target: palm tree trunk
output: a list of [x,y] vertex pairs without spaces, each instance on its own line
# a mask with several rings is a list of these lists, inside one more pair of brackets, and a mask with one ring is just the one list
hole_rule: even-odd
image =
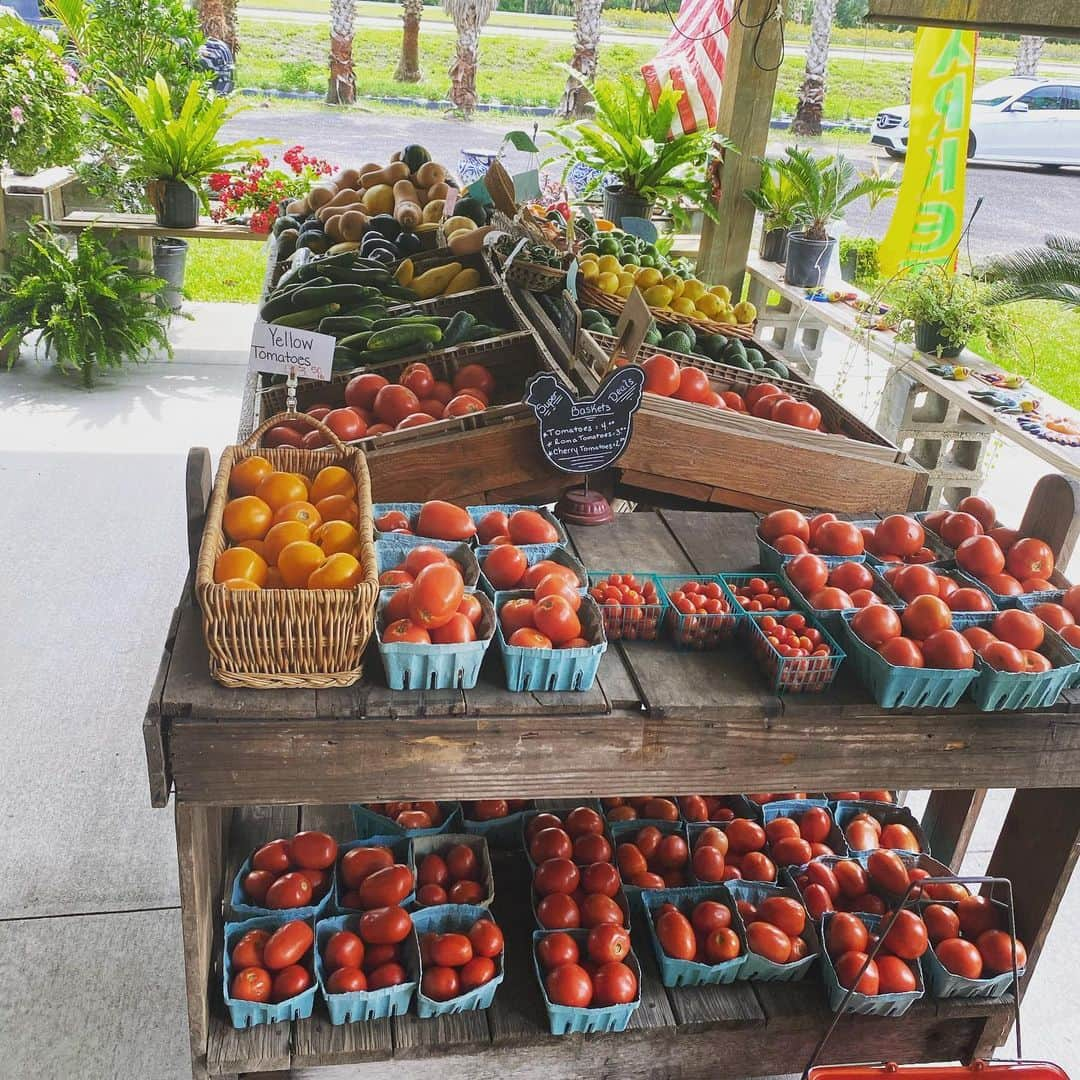
[[603,0],[575,0],[575,51],[570,65],[580,77],[569,76],[559,111],[562,116],[583,115],[592,96],[584,83],[592,80],[597,72]]
[[239,38],[237,4],[237,0],[224,0],[225,28],[225,35],[222,39],[229,47],[235,58],[239,50]]
[[423,77],[419,61],[419,43],[420,27],[423,10],[423,0],[402,0],[403,35],[400,59],[395,74],[395,80],[405,82],[419,82]]
[[228,28],[226,9],[227,0],[200,0],[197,6],[200,26],[205,37],[214,38],[225,41]]
[[352,47],[354,32],[355,0],[330,0],[331,35],[329,65],[330,69],[327,102],[331,104],[350,104],[355,101],[356,91],[355,74],[352,57]]
[[474,109],[477,101],[476,78],[480,32],[496,5],[497,0],[443,0],[444,8],[454,21],[457,34],[455,54],[449,70],[451,82],[450,99],[453,105],[468,117]]
[[1034,76],[1038,74],[1038,68],[1045,43],[1045,38],[1036,36],[1021,36],[1013,72],[1014,76]]
[[810,28],[810,38],[806,54],[804,78],[798,93],[798,104],[792,130],[796,135],[820,135],[825,94],[826,76],[832,22],[838,0],[815,0]]

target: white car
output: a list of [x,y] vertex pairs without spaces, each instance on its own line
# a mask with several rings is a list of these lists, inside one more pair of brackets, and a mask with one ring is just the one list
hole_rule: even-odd
[[[1024,162],[1049,166],[1080,165],[1080,80],[1014,76],[996,80],[975,89],[972,103],[968,149],[968,159]],[[872,127],[871,143],[884,147],[889,156],[902,157],[907,153],[910,106],[899,106],[880,111]]]

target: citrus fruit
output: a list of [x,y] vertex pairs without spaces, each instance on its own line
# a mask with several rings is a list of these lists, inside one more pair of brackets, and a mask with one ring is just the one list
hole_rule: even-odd
[[345,521],[354,525],[358,525],[358,506],[354,499],[340,494],[335,494],[323,498],[315,503],[315,507],[323,521]]
[[263,500],[256,496],[248,495],[229,500],[223,511],[223,524],[224,530],[229,539],[235,542],[254,539],[262,539],[270,527],[273,515],[271,507]]
[[234,496],[253,495],[261,481],[273,471],[273,467],[269,461],[263,457],[256,455],[235,464],[230,472],[229,485],[230,494]]
[[288,521],[296,521],[305,524],[312,530],[322,523],[322,517],[318,510],[309,502],[302,500],[297,500],[286,504],[277,509],[273,516],[273,525]]
[[268,568],[265,561],[259,554],[245,547],[235,547],[224,550],[217,558],[214,569],[214,579],[218,584],[237,579],[245,579],[260,587],[266,582]]
[[342,520],[331,520],[326,522],[314,531],[312,538],[328,556],[343,552],[355,556],[359,556],[359,546],[360,538],[356,528],[349,522]]
[[357,559],[351,554],[341,552],[330,555],[319,568],[312,572],[307,581],[308,589],[349,589],[359,584],[363,578],[363,571]]
[[326,558],[322,549],[310,541],[301,540],[293,542],[285,546],[278,556],[277,567],[285,586],[291,588],[305,588],[312,573],[322,565]]
[[291,502],[307,500],[307,484],[294,473],[272,472],[259,483],[255,493],[261,499],[274,511]]
[[292,520],[287,520],[273,525],[267,534],[264,542],[265,550],[265,558],[268,564],[272,566],[276,565],[279,556],[283,548],[292,542],[311,539],[311,528],[303,522]]
[[356,494],[356,486],[349,472],[341,466],[325,466],[316,476],[311,485],[309,496],[310,501],[317,504],[320,500],[333,495],[341,495],[352,500]]

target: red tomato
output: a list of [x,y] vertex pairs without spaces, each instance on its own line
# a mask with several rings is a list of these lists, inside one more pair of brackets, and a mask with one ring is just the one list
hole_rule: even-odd
[[615,898],[621,885],[621,880],[617,869],[611,862],[596,862],[582,868],[581,873],[581,887],[586,894],[598,894]]
[[254,870],[243,876],[242,887],[246,895],[254,901],[257,906],[265,906],[265,900],[267,891],[278,875],[270,870]]
[[230,986],[230,996],[236,1000],[259,1002],[267,1002],[271,1000],[272,986],[272,979],[270,973],[261,967],[248,967],[237,972],[234,976]]
[[[759,531],[763,539],[771,543],[781,536],[792,535],[797,537],[807,544],[810,539],[810,531],[809,524],[805,516],[797,510],[791,509],[784,509],[770,512],[761,522]],[[752,387],[747,396],[747,400],[751,405],[750,398],[753,391],[762,387]]]
[[605,837],[591,833],[580,835],[573,843],[573,860],[579,864],[584,865],[609,862],[612,856],[611,845]]
[[238,969],[264,966],[264,959],[263,954],[265,946],[271,935],[269,931],[261,929],[254,929],[243,934],[233,948],[231,959],[233,966]]
[[840,885],[836,875],[830,867],[821,862],[812,862],[807,868],[807,876],[809,881],[822,887],[831,900],[837,899],[840,894]]
[[710,932],[705,939],[704,953],[706,962],[710,964],[719,964],[738,957],[741,953],[741,943],[736,931],[730,928],[719,928]]
[[564,575],[550,574],[542,579],[534,591],[534,600],[539,601],[548,596],[560,596],[570,604],[572,610],[576,612],[581,608],[581,595],[576,586],[569,582]]
[[921,917],[911,910],[904,909],[897,913],[895,921],[886,935],[883,947],[895,955],[907,960],[917,960],[926,950],[929,943],[927,928]]
[[696,932],[702,934],[708,934],[720,929],[730,928],[732,919],[731,910],[725,905],[716,901],[706,900],[695,905],[691,915],[691,923]]
[[283,425],[277,425],[269,430],[263,438],[263,445],[268,448],[273,448],[286,446],[298,448],[304,448],[303,436],[290,427]]
[[737,818],[728,825],[726,832],[730,850],[736,854],[759,851],[766,845],[766,833],[762,826],[748,819]]
[[568,964],[577,964],[579,957],[579,951],[577,943],[571,935],[562,932],[543,935],[537,945],[537,954],[541,967],[546,971]]
[[841,894],[850,899],[854,899],[868,892],[867,876],[861,865],[853,860],[844,860],[833,867],[833,871],[837,880]]
[[360,917],[358,923],[358,933],[365,943],[371,945],[394,945],[406,938],[412,928],[411,916],[400,907],[389,906],[366,911]]
[[955,548],[967,539],[983,535],[984,529],[978,520],[972,515],[961,512],[954,512],[946,514],[938,530],[939,534],[948,545]]
[[750,409],[751,415],[760,418],[771,419],[773,411],[781,402],[795,400],[791,395],[779,390],[777,393],[766,395],[758,398],[754,405]]
[[263,954],[265,966],[274,972],[298,963],[314,942],[314,934],[309,924],[301,920],[296,920],[285,924],[274,931],[264,945]]
[[700,403],[704,401],[710,392],[711,388],[707,375],[697,367],[687,366],[681,369],[679,376],[679,383],[671,396],[683,401]]
[[288,840],[276,839],[264,845],[255,851],[251,859],[251,865],[254,870],[272,871],[279,874],[289,870],[291,863],[291,858]]
[[512,512],[508,521],[508,533],[513,544],[545,544],[558,542],[559,537],[557,529],[550,521],[537,511],[524,509]]
[[483,609],[479,601],[474,594],[467,593],[463,595],[461,603],[458,608],[458,612],[466,617],[475,628],[478,625],[483,613]]
[[940,631],[950,628],[952,623],[951,610],[938,596],[923,595],[917,597],[908,604],[900,617],[905,634],[916,640],[923,640]]
[[565,963],[556,967],[549,972],[545,980],[545,990],[550,1001],[554,1004],[578,1008],[588,1008],[593,996],[593,985],[589,975],[583,967],[576,963]]
[[360,905],[364,910],[379,909],[401,904],[414,887],[413,874],[404,864],[396,864],[389,867],[377,870],[365,877],[358,887]]
[[530,855],[534,863],[540,863],[552,859],[560,859],[567,860],[571,858],[573,853],[573,843],[567,832],[561,828],[554,827],[541,830],[532,837],[529,848]]
[[277,1004],[288,1000],[307,990],[312,984],[312,977],[305,967],[295,963],[275,973],[272,986],[271,1000]]
[[293,862],[301,868],[322,870],[332,866],[337,856],[337,842],[325,832],[305,831],[295,835],[289,845]]
[[1045,542],[1034,538],[1025,538],[1019,540],[1009,548],[1005,562],[1005,568],[1008,573],[1021,580],[1028,578],[1049,578],[1054,571],[1055,563],[1053,552]]
[[457,844],[450,848],[445,857],[449,875],[452,881],[463,880],[472,880],[479,881],[481,877],[481,867],[474,849],[466,844]]
[[974,653],[967,639],[955,630],[948,629],[938,631],[927,638],[922,644],[924,660],[927,667],[939,669],[968,669],[974,667]]
[[873,577],[869,569],[865,564],[856,562],[845,562],[834,568],[829,573],[827,584],[832,587],[846,591],[850,594],[861,589],[872,589],[874,582]]
[[533,628],[534,622],[535,603],[532,599],[524,598],[515,598],[505,603],[500,610],[499,617],[503,632],[508,638],[516,631],[523,628]]
[[880,841],[881,847],[890,849],[911,851],[917,853],[920,849],[918,841],[914,833],[908,826],[898,823],[892,823],[885,826],[882,831]]
[[477,363],[464,365],[455,375],[453,381],[453,390],[458,391],[473,388],[478,388],[489,397],[494,393],[496,386],[496,379],[489,369]]
[[459,972],[460,992],[465,993],[484,985],[492,980],[498,972],[494,961],[488,957],[476,956],[462,967]]
[[983,962],[978,949],[974,944],[959,938],[952,938],[941,941],[934,949],[940,962],[950,973],[969,979],[977,979],[982,976]]
[[382,633],[383,641],[389,644],[401,643],[422,644],[430,644],[431,640],[427,629],[414,623],[411,619],[401,619],[387,625]]
[[616,961],[600,965],[593,976],[594,998],[596,1007],[604,1007],[619,1004],[624,1004],[634,1001],[637,995],[637,979],[633,971],[627,964]]
[[449,967],[461,967],[473,958],[473,952],[471,942],[467,935],[459,933],[444,933],[436,935],[429,945],[429,954],[432,964]]
[[862,554],[864,550],[864,544],[862,534],[856,526],[848,522],[829,521],[822,524],[817,534],[817,545],[824,554],[850,556]]
[[979,655],[988,665],[996,670],[1019,674],[1025,670],[1025,661],[1023,653],[1015,646],[1005,641],[994,641],[979,650]]
[[799,820],[799,829],[801,837],[809,842],[825,843],[832,829],[833,822],[827,810],[822,807],[811,807],[802,814]]
[[299,872],[291,872],[278,877],[267,889],[265,901],[267,907],[274,910],[302,907],[311,903],[313,895],[312,882]]
[[350,380],[345,387],[344,398],[346,405],[358,407],[369,410],[373,409],[377,394],[383,387],[388,385],[388,380],[383,376],[373,373],[366,373],[357,376]]
[[466,615],[456,612],[451,617],[449,621],[440,627],[432,628],[429,634],[432,644],[454,644],[470,642],[477,640],[477,636],[475,626]]
[[994,606],[988,595],[979,588],[971,587],[961,587],[952,592],[947,601],[949,608],[953,611],[994,611]]
[[570,859],[562,858],[549,859],[537,866],[533,876],[533,886],[540,895],[544,896],[550,893],[572,894],[580,882],[580,870]]
[[580,900],[579,907],[581,926],[585,928],[590,928],[604,924],[623,925],[625,918],[622,909],[614,899],[603,894],[596,893],[586,895]]
[[997,543],[990,537],[984,535],[971,537],[961,542],[957,547],[955,553],[956,560],[960,568],[980,579],[1001,573],[1005,565],[1005,557]]
[[427,629],[438,628],[449,622],[455,615],[464,595],[464,584],[460,571],[454,562],[433,563],[421,569],[411,588],[410,615],[414,623]]
[[399,380],[402,385],[407,387],[421,399],[430,396],[434,389],[435,380],[431,369],[426,363],[415,362],[408,365],[404,370]]
[[803,897],[804,903],[812,918],[819,919],[827,912],[833,910],[833,902],[823,886],[819,884],[808,884],[803,891]]
[[362,968],[367,975],[383,965],[400,960],[400,946],[396,944],[365,945],[365,956]]
[[774,409],[772,418],[778,422],[811,430],[817,430],[821,427],[822,416],[819,410],[810,403],[798,401],[783,401]]
[[416,901],[418,905],[425,907],[442,905],[449,902],[448,894],[445,888],[436,884],[428,884],[418,887],[416,894]]
[[976,895],[967,895],[960,900],[956,909],[961,931],[968,939],[974,939],[988,930],[1001,928],[998,911],[988,897]]
[[[977,936],[976,945],[986,972],[993,975],[1012,971],[1014,951],[1010,934],[1004,931],[991,929]],[[1025,946],[1017,940],[1015,950],[1016,969],[1021,970],[1025,967],[1027,958]]]
[[566,599],[557,595],[549,595],[535,603],[534,618],[537,630],[556,645],[574,638],[581,636],[581,624],[575,611]]
[[824,560],[814,555],[808,554],[795,556],[785,567],[785,571],[794,586],[807,596],[824,588],[829,576],[829,572]]
[[367,974],[368,990],[372,991],[396,985],[400,985],[406,982],[408,978],[407,974],[403,966],[396,962],[388,962],[375,968]]
[[630,953],[631,947],[629,931],[618,925],[606,923],[591,928],[587,941],[587,952],[590,959],[598,964],[602,964],[624,960]]
[[495,958],[503,952],[504,946],[504,939],[501,930],[491,918],[481,918],[476,921],[470,929],[468,935],[473,951],[474,956],[489,958]]
[[980,578],[981,582],[994,593],[1001,596],[1020,595],[1024,592],[1023,586],[1016,578],[1009,574],[992,574]]
[[902,556],[914,555],[925,543],[925,533],[923,527],[914,519],[902,514],[893,514],[884,519],[875,527],[875,540],[878,550],[886,552],[895,552]]
[[1042,645],[1045,635],[1043,623],[1035,613],[1017,609],[1011,609],[998,613],[992,620],[990,629],[998,638],[1011,644],[1022,650],[1036,650]]
[[482,568],[494,588],[498,590],[512,589],[518,586],[528,566],[527,556],[516,545],[508,544],[496,547],[485,557]]
[[723,881],[726,867],[724,854],[716,848],[708,845],[698,845],[693,853],[692,864],[693,873],[699,881],[713,883]]
[[951,937],[958,937],[960,933],[959,919],[954,910],[941,904],[929,904],[922,912],[923,918],[926,925],[930,942],[934,944]]
[[356,967],[340,967],[330,973],[326,984],[327,992],[333,994],[341,994],[368,990],[368,981],[363,971]]
[[961,500],[957,509],[961,512],[973,516],[980,524],[985,532],[989,532],[995,526],[996,518],[996,510],[988,500],[975,496],[968,496]]
[[[876,962],[870,961],[867,953],[860,951],[851,951],[843,954],[836,959],[834,963],[837,980],[844,989],[855,988],[856,992],[869,996],[875,996],[879,993],[880,978]],[[865,971],[860,978],[859,974],[862,970],[866,964]]]
[[466,904],[478,904],[485,899],[485,888],[481,883],[469,880],[460,880],[452,884],[448,890],[447,899],[449,903]]
[[894,590],[906,601],[910,601],[921,595],[940,596],[939,576],[932,570],[925,566],[917,564],[912,564],[901,567],[890,582]]
[[767,922],[753,921],[747,928],[747,939],[749,950],[777,964],[785,964],[789,962],[792,949],[790,937],[779,928]]
[[1023,650],[1022,653],[1025,663],[1025,671],[1028,673],[1042,673],[1051,670],[1053,666],[1049,659],[1036,651],[1030,650]]
[[871,605],[860,610],[852,617],[851,627],[861,640],[876,648],[893,639],[899,638],[902,630],[901,619],[894,610],[883,605]]
[[471,539],[476,530],[471,518],[463,508],[441,500],[429,500],[422,505],[418,517],[416,531],[418,535],[451,541],[465,542]]
[[461,991],[460,982],[458,974],[453,968],[442,966],[433,966],[425,969],[421,980],[420,993],[435,1001],[446,1001],[458,996]]
[[680,370],[679,365],[674,359],[667,355],[658,353],[650,356],[641,364],[646,376],[644,389],[649,392],[669,397],[675,394],[680,384]]

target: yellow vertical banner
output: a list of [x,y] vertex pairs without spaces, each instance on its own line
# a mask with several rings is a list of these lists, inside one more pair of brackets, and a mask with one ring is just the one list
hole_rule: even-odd
[[921,27],[917,30],[912,75],[908,146],[902,181],[891,221],[877,256],[882,272],[888,277],[906,266],[926,263],[955,265],[955,251],[963,226],[967,147],[974,74],[976,36],[973,31]]

